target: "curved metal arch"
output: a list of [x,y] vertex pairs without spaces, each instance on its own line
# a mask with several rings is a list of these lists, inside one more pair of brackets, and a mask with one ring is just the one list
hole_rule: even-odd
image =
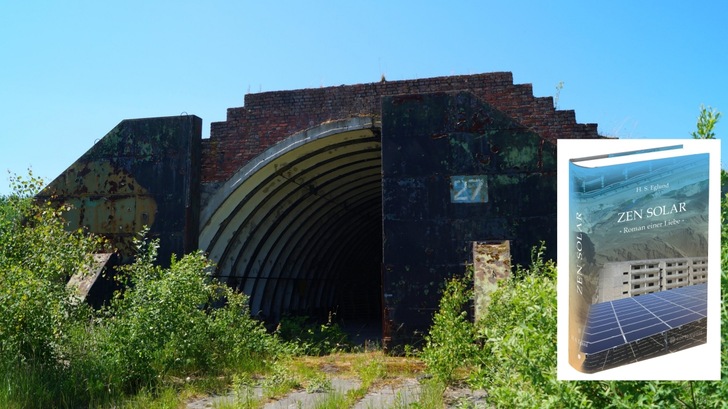
[[[326,234],[332,230],[331,223],[335,223],[339,225],[343,223],[351,224],[354,217],[360,216],[355,212],[356,208],[349,209],[332,209],[330,213],[323,214],[319,213],[315,219],[311,220],[315,222],[314,227],[307,231],[307,237],[316,238],[316,240],[311,240],[306,243],[303,243],[299,250],[304,256],[290,262],[286,262],[287,265],[293,265],[297,271],[306,266],[311,257],[305,257],[306,254],[311,254],[314,247],[319,245],[319,237],[325,240]],[[341,192],[340,195],[348,200],[357,200],[360,202],[370,197],[370,193],[366,196],[360,198],[362,192],[371,192],[370,185],[376,180],[370,177],[353,186],[348,186],[347,190]],[[336,244],[327,239],[324,243],[331,244]],[[347,218],[350,214],[354,215]]]
[[[271,283],[267,278],[273,278],[272,271],[285,271],[287,275],[294,274],[300,278],[313,280],[301,266],[303,262],[316,258],[327,260],[323,252],[327,248],[327,244],[333,244],[331,239],[327,239],[326,230],[350,230],[346,225],[342,225],[342,221],[346,221],[352,218],[346,216],[347,211],[324,202],[322,209],[314,209],[310,217],[306,217],[307,223],[310,218],[314,226],[326,226],[326,229],[316,228],[308,228],[303,230],[303,243],[297,246],[288,246],[294,248],[304,256],[296,257],[291,261],[286,260],[281,268],[272,269],[268,268],[263,271],[257,271],[256,276],[251,275],[250,279],[261,278],[264,286]],[[259,290],[259,284],[257,280],[251,291],[252,296],[251,303],[257,307],[268,292]],[[328,268],[319,265],[320,270],[317,277],[320,279]],[[349,199],[350,193],[342,192],[340,196]],[[334,243],[340,247],[342,243]],[[260,307],[264,312],[267,308]],[[356,190],[352,194],[357,194]],[[290,254],[287,258],[291,258]]]
[[[255,219],[258,224],[249,230],[249,237],[245,239],[243,244],[238,246],[240,252],[230,272],[244,279],[254,279],[248,282],[254,286],[245,291],[255,295],[252,304],[257,307],[255,298],[260,296],[261,292],[257,289],[257,278],[266,279],[270,276],[270,266],[265,264],[266,260],[265,256],[260,254],[265,254],[271,251],[271,247],[280,235],[286,235],[286,230],[290,227],[287,222],[280,223],[276,220],[269,219],[262,217]],[[321,196],[311,195],[305,195],[301,203],[280,201],[286,208],[282,210],[283,218],[287,219],[296,214],[296,209],[307,208],[319,202],[328,208],[337,206]],[[239,260],[246,260],[242,269],[238,268]],[[283,230],[274,231],[282,224]],[[330,211],[325,209],[319,213],[324,214]],[[333,174],[330,178],[335,178],[337,174]],[[271,191],[271,195],[276,194]]]
[[[351,221],[354,226],[347,225],[345,228],[340,228],[336,229],[331,227],[331,223],[321,227],[319,230],[323,232],[333,230],[333,234],[326,239],[322,239],[309,246],[312,248],[317,248],[316,254],[319,259],[329,261],[329,267],[321,270],[325,271],[322,273],[313,267],[315,260],[310,259],[302,260],[294,260],[295,264],[294,270],[298,271],[302,279],[313,281],[316,275],[324,275],[318,278],[323,282],[329,279],[334,271],[338,276],[343,270],[340,265],[331,263],[335,258],[332,253],[345,251],[351,242],[350,238],[356,235],[363,228],[369,228],[367,214],[360,213]],[[312,293],[308,293],[305,297],[297,300],[299,304],[298,309],[302,309],[305,305],[317,305],[317,301],[312,301]],[[379,270],[375,271],[378,275]]]
[[[328,144],[324,141],[319,141],[316,147],[305,146],[309,151],[300,153],[295,151],[287,152],[279,157],[279,161],[273,162],[253,174],[247,179],[241,182],[234,193],[239,201],[230,205],[229,214],[222,220],[209,245],[211,258],[226,264],[228,255],[236,253],[230,249],[236,244],[234,239],[243,235],[241,229],[254,226],[258,223],[249,219],[260,216],[259,208],[266,205],[265,201],[275,199],[274,194],[286,188],[307,183],[301,174],[308,168],[317,168],[316,158],[344,148],[363,150],[360,146],[366,146],[370,150],[379,150],[379,142],[372,136],[358,135],[354,138],[347,138],[348,133],[343,133],[341,137],[342,141],[332,141]],[[331,161],[323,161],[324,165]],[[226,244],[219,247],[221,242]],[[221,253],[215,255],[216,250]]]
[[[371,118],[362,117],[330,122],[294,135],[273,146],[241,168],[212,196],[201,212],[200,245],[218,265],[218,275],[238,284],[251,298],[252,311],[275,317],[292,307],[326,307],[343,296],[335,293],[339,287],[347,287],[347,262],[361,264],[368,257],[376,257],[375,265],[381,264],[381,144],[378,138],[378,129]],[[314,284],[306,294],[300,294],[296,287],[307,282]],[[361,255],[346,246],[358,246],[370,254]],[[378,267],[372,274],[372,280],[380,280]],[[366,244],[367,239],[378,242]]]
[[299,155],[311,150],[320,145],[314,145],[315,141],[323,140],[329,137],[338,135],[340,140],[349,138],[345,136],[350,132],[354,134],[351,138],[374,135],[377,131],[373,119],[368,117],[358,117],[345,120],[330,122],[296,134],[280,142],[269,148],[245,165],[224,183],[210,198],[200,212],[200,222],[199,247],[208,251],[214,247],[213,241],[224,239],[221,235],[221,226],[224,226],[226,219],[234,215],[238,206],[246,195],[252,190],[260,187],[261,179],[267,177],[272,171],[263,169],[286,155],[300,148]]
[[[280,257],[276,260],[276,264],[273,268],[277,270],[281,270],[286,266],[296,262],[299,258],[301,254],[307,254],[309,251],[309,247],[316,248],[318,240],[308,240],[311,236],[316,237],[320,236],[322,232],[331,228],[330,225],[322,222],[324,218],[322,215],[318,220],[311,217],[306,218],[306,222],[298,226],[286,239],[285,247],[296,249],[295,251]],[[356,213],[364,200],[370,200],[368,196],[372,196],[370,192],[360,192],[350,200],[356,200],[358,204],[356,208],[352,208],[351,211]],[[297,301],[291,289],[285,289],[286,293],[286,298],[292,305],[296,305],[295,309],[300,309],[300,305]],[[338,215],[342,212],[340,211],[329,216],[344,217]],[[351,229],[345,228],[343,229],[348,231]],[[381,241],[377,244],[381,247]],[[374,199],[380,201],[378,197]],[[378,260],[382,260],[380,256]],[[309,278],[308,276],[302,278]]]
[[[297,206],[288,213],[286,219],[279,219],[275,221],[274,229],[293,229],[292,233],[285,235],[280,234],[276,235],[273,243],[263,260],[263,264],[267,264],[273,261],[276,261],[270,268],[280,268],[282,264],[287,264],[286,261],[290,256],[289,252],[285,259],[281,255],[286,248],[300,248],[298,244],[299,242],[292,239],[294,237],[301,237],[300,232],[304,227],[306,231],[316,224],[312,216],[317,213],[322,217],[331,217],[329,208],[335,208],[338,206],[329,206],[324,199],[308,204],[299,201],[293,204]],[[357,197],[351,197],[347,196],[343,206],[348,206],[348,202],[360,200],[361,193],[357,193]],[[292,221],[301,221],[294,225]],[[289,225],[284,222],[291,222]]]
[[[288,204],[281,213],[281,205],[277,209],[269,208],[266,214],[260,205],[259,207],[260,219],[258,219],[255,227],[250,233],[247,242],[255,241],[259,245],[251,252],[251,261],[257,259],[260,251],[261,244],[268,241],[268,237],[263,237],[263,241],[254,238],[260,228],[265,228],[264,234],[270,236],[273,231],[282,225],[286,228],[285,221],[301,217],[300,210],[296,214],[296,209],[309,208],[317,203],[321,203],[335,207],[341,203],[333,202],[326,196],[334,192],[328,191],[322,195],[310,192],[307,184],[282,184],[275,192],[271,192],[265,200],[271,200],[275,202]],[[372,168],[364,161],[349,156],[347,157],[339,157],[339,161],[352,158],[352,161],[336,167],[334,169],[310,178],[307,183],[316,184],[316,189],[319,190],[329,185],[334,178],[339,179],[344,178],[351,174],[363,173]],[[237,273],[240,257],[237,262],[233,264],[231,270]],[[250,269],[237,274],[244,276],[248,275]],[[276,209],[280,218],[274,218]],[[322,183],[321,178],[325,178]],[[242,247],[246,247],[244,242]],[[354,169],[349,171],[350,167]]]
[[[261,272],[268,277],[281,277],[281,274],[295,274],[302,278],[314,278],[300,276],[307,269],[299,267],[311,259],[305,255],[317,254],[321,255],[327,238],[320,233],[320,226],[327,226],[327,229],[332,229],[349,231],[354,230],[349,226],[355,222],[351,216],[352,212],[356,213],[359,206],[355,206],[348,210],[324,204],[316,208],[306,205],[305,212],[298,215],[303,221],[296,226],[289,224],[290,229],[284,228],[284,233],[276,235],[261,261],[267,271]],[[342,191],[338,194],[348,202],[357,202],[364,200],[359,186],[354,186],[348,191]],[[296,256],[291,262],[292,255],[290,249],[302,249],[298,252],[305,257]],[[325,271],[331,270],[332,266],[318,266]],[[264,288],[263,292],[252,290],[257,293],[269,294],[270,290]],[[264,286],[270,285],[270,280],[266,280]],[[329,256],[323,255],[322,259],[327,260]],[[337,244],[338,248],[343,246],[342,242]]]

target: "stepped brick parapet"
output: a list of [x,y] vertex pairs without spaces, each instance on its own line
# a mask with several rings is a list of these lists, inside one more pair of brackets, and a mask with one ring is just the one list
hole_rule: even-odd
[[277,142],[293,134],[326,122],[361,116],[368,116],[381,120],[381,98],[386,96],[409,95],[456,91],[468,91],[550,142],[560,138],[599,138],[596,124],[581,124],[576,122],[574,110],[555,110],[552,97],[534,97],[531,84],[514,84],[512,75],[509,71],[471,75],[450,76],[398,81],[384,81],[373,83],[246,94],[243,107],[228,108],[226,121],[212,123],[210,138],[202,140],[202,183],[218,183],[226,180],[247,162]]

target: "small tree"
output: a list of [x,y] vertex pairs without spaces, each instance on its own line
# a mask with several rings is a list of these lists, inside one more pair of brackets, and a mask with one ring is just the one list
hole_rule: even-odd
[[715,126],[720,118],[721,114],[720,112],[711,107],[700,106],[700,113],[697,122],[697,130],[691,133],[694,139],[715,139],[715,135],[713,131],[714,126]]

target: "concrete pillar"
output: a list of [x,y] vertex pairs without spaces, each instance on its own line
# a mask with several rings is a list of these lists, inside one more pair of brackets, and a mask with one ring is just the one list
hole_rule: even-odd
[[510,242],[507,240],[493,240],[482,242],[473,242],[474,288],[475,319],[476,321],[486,314],[490,300],[491,293],[497,289],[498,281],[506,279],[510,276],[511,263],[510,250]]

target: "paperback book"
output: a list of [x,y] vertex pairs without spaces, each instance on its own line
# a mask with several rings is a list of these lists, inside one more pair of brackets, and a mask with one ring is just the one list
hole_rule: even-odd
[[624,143],[612,143],[612,150],[603,150],[599,154],[568,158],[568,238],[568,321],[568,364],[582,373],[594,373],[672,354],[705,344],[708,340],[708,323],[721,319],[708,313],[709,277],[720,277],[720,267],[709,262],[709,243],[719,237],[711,237],[710,224],[721,222],[712,218],[709,203],[719,192],[711,191],[710,175],[711,149],[686,149],[686,143],[662,143],[627,151]]

